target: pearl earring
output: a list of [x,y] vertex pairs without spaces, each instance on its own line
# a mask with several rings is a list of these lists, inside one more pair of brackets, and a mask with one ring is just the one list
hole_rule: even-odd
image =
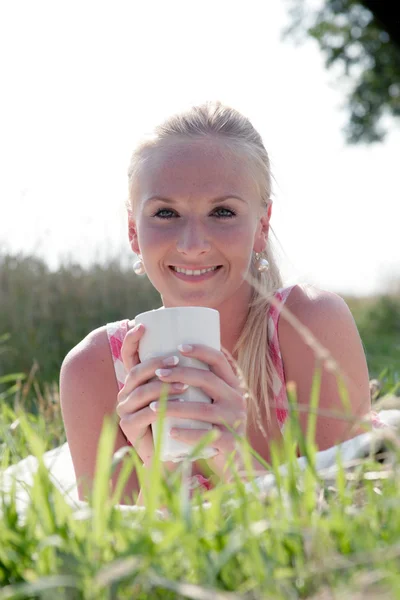
[[138,260],[134,263],[133,268],[134,271],[136,275],[143,275],[145,272],[145,270],[143,262],[140,256],[139,256]]
[[255,253],[256,260],[258,264],[257,265],[257,270],[260,272],[265,272],[269,270],[269,263],[267,259],[262,257],[261,258],[261,253]]

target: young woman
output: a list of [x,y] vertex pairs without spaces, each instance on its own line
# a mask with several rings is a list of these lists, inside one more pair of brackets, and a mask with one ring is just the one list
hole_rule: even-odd
[[[338,388],[334,365],[341,371],[347,386],[352,418],[365,417],[370,411],[369,376],[361,340],[349,308],[340,296],[308,285],[284,286],[273,252],[270,236],[270,223],[272,212],[270,162],[261,138],[248,119],[233,109],[218,102],[209,102],[183,113],[174,115],[156,128],[153,135],[142,141],[133,154],[129,171],[129,199],[127,203],[130,246],[139,259],[134,272],[146,274],[161,296],[163,307],[204,306],[219,310],[221,327],[221,352],[196,344],[185,353],[209,364],[210,372],[181,367],[175,358],[138,361],[138,345],[144,329],[128,319],[97,328],[68,353],[61,368],[60,391],[63,416],[81,499],[85,499],[93,479],[98,441],[105,414],[117,414],[120,421],[114,451],[128,444],[135,447],[145,466],[150,464],[154,449],[150,426],[158,417],[155,405],[164,382],[170,383],[171,394],[189,385],[201,387],[214,401],[211,405],[169,401],[167,416],[197,419],[210,422],[220,435],[214,445],[219,453],[207,464],[219,476],[236,444],[233,434],[221,424],[224,420],[236,429],[262,457],[268,460],[271,440],[279,442],[287,415],[286,382],[294,382],[299,405],[303,405],[300,421],[306,433],[311,386],[316,365],[316,349],[323,347],[322,377],[316,435],[317,446],[322,450],[358,434],[362,430],[349,426],[349,420],[333,417],[331,413],[345,412]],[[205,432],[181,429],[174,432],[177,439],[195,445]],[[124,491],[125,502],[132,502],[140,487],[134,471]],[[200,466],[194,462],[193,475],[202,477]],[[245,395],[239,376],[241,371],[249,393]],[[112,487],[116,484],[120,467],[113,476]]]

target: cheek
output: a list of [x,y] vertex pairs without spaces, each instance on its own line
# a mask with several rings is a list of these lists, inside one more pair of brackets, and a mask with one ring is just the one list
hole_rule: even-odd
[[233,253],[236,248],[238,252],[243,253],[244,249],[248,249],[249,253],[253,245],[254,239],[254,233],[248,224],[239,223],[236,225],[220,229],[216,238],[219,242],[223,242],[227,244],[233,244],[231,249]]
[[242,275],[247,272],[251,259],[254,240],[254,236],[248,226],[242,226],[238,226],[226,228],[224,231],[220,231],[216,245],[221,255],[225,256],[225,257],[230,264],[230,269]]
[[150,252],[155,251],[160,248],[165,244],[170,243],[173,238],[172,232],[168,228],[164,228],[150,227],[146,226],[139,230],[138,235],[139,244],[144,251]]

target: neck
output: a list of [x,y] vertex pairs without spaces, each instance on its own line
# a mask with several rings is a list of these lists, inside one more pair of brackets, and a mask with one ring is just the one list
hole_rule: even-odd
[[234,296],[225,302],[220,307],[216,307],[220,314],[221,346],[229,352],[236,360],[237,354],[233,354],[233,350],[240,336],[246,321],[248,314],[250,301],[252,293],[250,286],[246,286],[247,289],[242,293]]

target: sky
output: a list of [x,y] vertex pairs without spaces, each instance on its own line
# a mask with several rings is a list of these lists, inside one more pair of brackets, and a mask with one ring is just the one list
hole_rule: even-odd
[[347,119],[344,91],[334,74],[324,68],[324,57],[313,39],[300,46],[281,40],[282,31],[289,21],[287,0],[204,0],[195,3],[187,0],[41,1],[0,2],[0,78],[2,90],[0,101],[0,250],[43,257],[52,270],[69,258],[85,266],[119,255],[123,263],[133,264],[135,257],[129,247],[124,203],[127,196],[127,169],[132,151],[141,136],[170,114],[208,99],[220,99],[245,114],[260,133],[271,159],[273,186],[272,238],[285,284],[306,283],[341,294],[368,295],[383,292],[393,280],[400,278],[399,207],[399,184],[400,126],[389,120],[390,133],[384,144],[347,146],[341,130]]

